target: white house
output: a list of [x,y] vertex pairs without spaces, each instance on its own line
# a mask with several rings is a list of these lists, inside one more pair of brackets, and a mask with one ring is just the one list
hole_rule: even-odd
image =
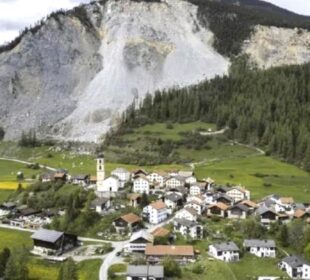
[[291,197],[281,197],[277,199],[275,199],[275,202],[274,209],[276,213],[285,213],[289,215],[293,215],[294,213],[294,199]]
[[146,245],[149,244],[153,244],[154,239],[153,235],[144,230],[142,230],[140,231],[132,234],[132,235],[128,244],[124,246],[125,251],[130,252],[145,252]]
[[182,235],[186,237],[188,236],[195,240],[204,238],[203,237],[203,226],[199,224],[195,221],[192,221],[184,219],[180,219],[176,218],[175,220],[174,218],[174,231],[177,232],[181,233]]
[[196,221],[198,216],[198,213],[195,209],[187,207],[179,211],[175,214],[175,218],[182,219],[184,219],[192,221]]
[[229,189],[226,193],[226,195],[232,198],[235,202],[243,200],[250,200],[250,191],[240,186],[236,186]]
[[193,183],[195,184],[191,184],[189,188],[189,194],[193,196],[200,195],[200,194],[204,194],[206,190],[206,184],[204,183]]
[[283,259],[282,260],[279,264],[280,269],[286,272],[289,276],[290,277],[294,279],[302,279],[309,280],[310,278],[310,263],[305,261],[301,257],[293,255],[294,256],[288,256]]
[[114,176],[110,176],[102,181],[98,186],[97,184],[97,191],[100,192],[118,192],[121,187],[121,184],[118,178]]
[[232,262],[239,261],[239,251],[240,251],[237,245],[233,242],[222,242],[224,243],[220,243],[214,244],[209,246],[209,255],[219,260],[221,260],[227,262]]
[[242,204],[235,204],[227,209],[227,217],[231,219],[246,219],[249,214],[250,214],[250,210],[246,205]]
[[166,206],[170,209],[176,209],[177,207],[181,207],[183,204],[183,196],[181,194],[174,192],[169,192],[165,197],[165,202]]
[[125,183],[130,181],[131,173],[127,170],[124,168],[118,168],[114,169],[111,173],[111,175],[112,175],[118,178],[119,178],[120,181],[121,183],[123,187]]
[[150,224],[158,224],[164,221],[168,218],[168,210],[165,203],[160,200],[159,200],[157,201],[156,201],[143,208],[143,212],[144,216],[146,216]]
[[90,208],[95,210],[96,212],[100,214],[106,210],[108,210],[111,206],[111,202],[110,198],[104,197],[100,198],[97,198],[91,202]]
[[185,185],[185,180],[184,178],[179,176],[175,176],[175,177],[168,178],[165,182],[165,184],[168,189],[172,189],[180,187]]
[[185,183],[187,184],[191,184],[189,185],[197,183],[197,180],[195,176],[188,176],[190,177],[185,177]]
[[274,240],[263,240],[251,239],[249,240],[245,239],[243,245],[245,249],[245,250],[252,254],[256,255],[258,257],[268,257],[275,258],[276,256],[276,245]]
[[153,172],[151,173],[146,176],[149,181],[155,184],[159,184],[160,187],[163,187],[164,185],[164,181],[166,177],[163,172]]
[[192,208],[196,210],[199,216],[200,215],[201,215],[204,209],[204,207],[203,203],[199,203],[198,201],[193,200],[191,201],[186,203],[185,207]]
[[148,194],[150,193],[150,189],[151,183],[149,179],[146,176],[142,175],[137,176],[139,177],[134,178],[133,183],[133,192],[137,193],[141,193],[141,194],[145,193]]

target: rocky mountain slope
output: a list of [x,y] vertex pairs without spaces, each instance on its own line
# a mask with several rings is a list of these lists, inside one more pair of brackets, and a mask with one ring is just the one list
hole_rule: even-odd
[[[221,35],[222,29],[216,29],[214,18],[210,16],[214,3],[212,0],[205,13],[200,1],[154,0],[150,1],[110,0],[94,2],[69,12],[61,12],[53,15],[34,29],[26,32],[13,43],[0,49],[0,126],[4,127],[6,139],[18,139],[22,131],[34,129],[43,137],[50,136],[59,139],[87,141],[95,141],[117,122],[125,108],[134,102],[138,103],[148,93],[153,93],[158,89],[188,86],[210,78],[228,73],[230,62],[229,55],[219,47],[225,38]],[[301,63],[309,61],[309,33],[305,30],[301,32],[288,29],[276,29],[268,27],[257,27],[247,41],[241,41],[243,52],[248,54],[261,67],[270,67],[275,65]],[[288,55],[285,47],[279,54],[279,49],[288,42],[287,35],[291,38],[290,45],[294,45],[294,55]],[[224,21],[233,21],[239,15],[234,12],[226,12]],[[254,47],[259,43],[259,48]]]

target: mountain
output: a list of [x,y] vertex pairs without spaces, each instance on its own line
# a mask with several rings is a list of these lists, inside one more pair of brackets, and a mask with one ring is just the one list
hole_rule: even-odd
[[254,0],[221,0],[190,0],[186,1],[166,0],[137,1],[123,0],[94,1],[67,12],[61,11],[52,14],[33,28],[27,29],[10,44],[0,47],[0,124],[5,130],[5,139],[18,139],[23,131],[36,130],[40,137],[49,137],[68,140],[95,141],[120,119],[123,111],[134,102],[138,104],[148,93],[176,87],[184,87],[199,83],[204,80],[227,74],[234,55],[247,54],[252,62],[261,68],[265,68],[287,64],[300,64],[310,61],[310,53],[308,49],[310,41],[310,18],[297,15],[263,2]]

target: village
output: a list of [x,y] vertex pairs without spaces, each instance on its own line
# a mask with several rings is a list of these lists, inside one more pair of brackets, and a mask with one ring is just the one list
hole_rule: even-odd
[[[208,226],[201,221],[205,219],[216,224],[220,221],[244,221],[251,218],[256,220],[263,228],[270,229],[275,224],[288,224],[295,219],[310,220],[310,205],[296,202],[290,197],[280,197],[276,195],[270,195],[259,201],[251,201],[251,192],[244,187],[239,185],[224,186],[217,185],[215,181],[208,177],[202,180],[198,181],[193,171],[172,170],[168,171],[156,171],[148,172],[142,169],[130,171],[120,167],[113,170],[110,176],[106,176],[104,155],[99,155],[96,160],[96,177],[88,174],[72,176],[65,170],[58,170],[54,172],[43,173],[40,178],[41,183],[58,182],[66,182],[88,191],[93,191],[96,197],[92,200],[89,207],[104,218],[109,213],[121,208],[140,209],[135,211],[125,213],[113,220],[112,225],[114,232],[112,239],[98,234],[98,238],[112,242],[113,246],[107,253],[100,270],[100,280],[109,279],[108,272],[110,266],[120,261],[122,257],[135,256],[136,263],[127,265],[126,279],[152,279],[157,280],[164,279],[170,275],[165,275],[165,269],[162,263],[164,259],[170,258],[178,264],[182,266],[193,264],[201,258],[201,252],[192,245],[193,241],[203,242],[209,233]],[[7,201],[0,206],[0,216],[1,226],[11,228],[32,230],[33,249],[30,253],[44,258],[62,261],[78,248],[82,243],[77,235],[59,231],[48,229],[54,217],[64,215],[65,210],[56,212],[49,209],[34,209],[21,204],[17,201]],[[209,243],[207,247],[208,258],[225,262],[238,262],[243,257],[243,252],[247,252],[258,258],[276,258],[279,250],[275,240],[271,239],[243,239],[240,244],[228,239],[224,241],[219,230],[217,242]],[[305,260],[301,256],[293,254],[286,254],[278,264],[278,269],[284,271],[291,279],[310,279],[310,263]],[[120,195],[125,196],[127,205],[117,204],[117,199]],[[260,279],[279,279],[271,275],[261,275]],[[183,244],[176,242],[177,236],[181,236]]]

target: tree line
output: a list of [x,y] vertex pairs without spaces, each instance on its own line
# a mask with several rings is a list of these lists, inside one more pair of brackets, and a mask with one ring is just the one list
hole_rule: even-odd
[[218,128],[228,127],[227,136],[242,143],[260,146],[266,150],[267,154],[272,154],[288,162],[304,167],[305,170],[310,171],[310,64],[273,68],[265,71],[256,69],[249,69],[246,58],[242,58],[232,64],[229,76],[219,77],[188,88],[157,91],[154,96],[148,94],[139,106],[131,105],[123,115],[122,124],[117,132],[125,131],[131,128],[155,122],[167,122],[167,121],[184,123],[198,120],[208,122],[216,123]]

